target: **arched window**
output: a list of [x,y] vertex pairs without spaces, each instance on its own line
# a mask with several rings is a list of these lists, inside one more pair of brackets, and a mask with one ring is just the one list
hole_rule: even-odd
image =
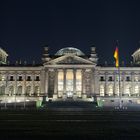
[[100,96],[104,96],[105,88],[104,90],[104,85],[100,85]]
[[134,94],[138,94],[139,92],[139,86],[137,85],[135,85],[134,90]]
[[26,89],[26,95],[31,95],[31,86],[27,86]]
[[131,88],[130,85],[126,85],[125,90],[125,94],[130,95]]
[[39,86],[35,86],[35,94],[38,95],[40,94],[40,87]]
[[0,95],[4,95],[5,93],[5,86],[1,86],[0,89]]
[[13,86],[9,86],[9,95],[13,95],[14,93],[14,87]]
[[22,86],[18,86],[17,93],[17,95],[21,95],[22,93]]
[[113,85],[108,85],[108,92],[109,96],[112,96],[113,94]]

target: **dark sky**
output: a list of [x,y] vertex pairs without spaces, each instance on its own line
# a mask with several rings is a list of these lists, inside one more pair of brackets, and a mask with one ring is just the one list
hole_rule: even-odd
[[96,46],[98,55],[99,57],[100,63],[104,63],[105,59],[109,63],[113,63],[114,60],[113,55],[115,48],[115,40],[119,40],[120,60],[128,63],[132,59],[131,54],[139,47],[140,33],[140,0],[83,0],[33,0],[1,0],[0,5],[0,45],[8,52],[9,56],[9,60],[13,62],[20,59],[22,60],[26,60],[30,62],[33,60],[40,62],[43,49],[42,46],[44,44],[48,44],[50,48],[50,53],[53,54],[59,49],[70,46],[78,48],[82,50],[86,54],[90,53],[90,47],[93,43]]

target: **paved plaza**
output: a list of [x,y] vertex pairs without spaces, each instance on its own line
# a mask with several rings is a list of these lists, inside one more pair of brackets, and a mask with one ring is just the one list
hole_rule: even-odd
[[[97,108],[93,104],[87,103],[75,103],[67,102],[61,103],[55,103],[50,103],[46,104],[46,108],[40,109],[35,109],[29,110],[31,109],[21,110],[4,110],[4,109],[0,111],[0,125],[1,139],[32,139],[37,138],[50,139],[54,139],[58,138],[63,139],[78,139],[82,140],[91,139],[127,139],[125,140],[132,139],[140,139],[140,111],[118,110],[106,110],[99,108]],[[92,110],[86,108],[92,107],[96,108]]]

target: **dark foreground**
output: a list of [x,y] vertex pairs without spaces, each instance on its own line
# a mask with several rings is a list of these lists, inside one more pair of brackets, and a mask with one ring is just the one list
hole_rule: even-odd
[[140,111],[113,111],[94,110],[78,109],[60,109],[31,110],[0,110],[0,140],[3,139],[31,139],[72,139],[70,140],[77,139],[75,140],[100,139],[104,140],[113,139],[123,140],[134,139],[140,139]]

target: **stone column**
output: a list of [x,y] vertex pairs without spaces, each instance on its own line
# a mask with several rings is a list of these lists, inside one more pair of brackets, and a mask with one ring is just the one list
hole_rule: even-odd
[[75,96],[76,94],[76,69],[74,69],[73,72],[74,75],[73,80],[73,90]]
[[135,96],[134,86],[134,73],[132,71],[131,76],[131,88],[130,95],[131,97],[133,93]]
[[45,82],[45,77],[46,79],[45,74],[45,70],[43,70],[45,69],[41,70],[40,77],[41,89],[41,94],[46,96],[45,91],[45,85],[46,87]]
[[64,91],[63,95],[66,95],[66,69],[63,70],[64,74]]
[[108,85],[108,79],[107,72],[105,72],[105,96],[108,95],[108,89],[107,91],[108,87],[107,89]]
[[26,89],[26,78],[25,80],[26,76],[25,78],[25,73],[23,73],[23,92],[22,92],[25,97]]
[[15,81],[14,90],[14,94],[17,94],[17,79],[18,75],[19,74],[15,73]]
[[58,91],[58,72],[59,71],[55,70],[55,75],[54,88],[54,94],[57,95]]
[[99,83],[99,79],[100,73],[99,75],[98,71],[95,70],[94,73],[94,90],[95,96],[100,96],[100,90],[99,92],[100,87]]
[[48,76],[48,71],[49,73],[48,69],[46,72],[45,70],[45,85],[44,83],[45,87],[45,96],[48,96],[48,79],[49,81]]
[[[125,80],[126,78],[125,73],[121,73],[120,71],[120,78],[121,76],[120,84],[121,82],[120,87],[120,91],[122,97],[125,92],[125,84],[126,86]],[[122,80],[122,78],[123,78],[123,79]]]
[[58,87],[58,73],[56,69],[54,71],[54,84],[53,82],[54,86],[54,90],[53,99],[57,99]]
[[114,80],[113,78],[114,82],[113,91],[113,93],[115,97],[117,93],[116,92],[116,72],[114,72],[113,76]]
[[[34,74],[33,72],[31,76],[32,84],[32,91],[31,89],[33,95],[35,93],[35,89],[34,80]],[[35,94],[35,96],[36,96],[36,95]]]
[[94,69],[91,69],[91,84],[90,82],[91,86],[90,84],[91,88],[91,95],[94,96]]
[[85,83],[85,69],[82,69],[82,97],[85,98],[86,98],[86,94]]
[[5,86],[5,95],[9,94],[8,93],[8,73],[6,73],[6,77]]

